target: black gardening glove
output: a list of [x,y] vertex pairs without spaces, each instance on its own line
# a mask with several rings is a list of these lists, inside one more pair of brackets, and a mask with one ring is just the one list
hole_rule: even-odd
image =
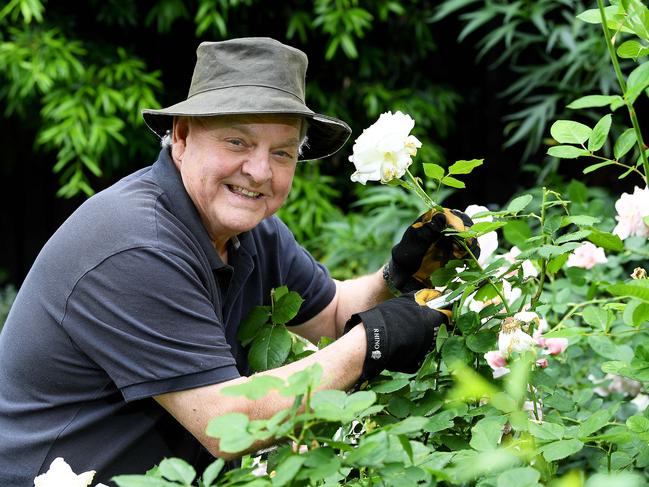
[[[458,231],[464,231],[473,224],[472,220],[465,214],[457,210],[444,209],[443,211],[431,210],[419,217],[405,232],[400,242],[392,248],[392,260],[384,267],[384,276],[389,286],[401,292],[407,292],[428,287],[432,287],[430,281],[430,276],[433,272],[442,267],[451,259],[464,259],[467,255],[466,249],[458,242],[459,237],[442,233],[447,228],[452,228]],[[476,238],[472,238],[465,240],[467,245],[475,257],[479,256],[480,251]]]
[[440,294],[432,289],[424,289],[417,292],[412,292],[385,301],[370,310],[352,315],[345,325],[345,333],[362,321],[367,337],[367,351],[359,384],[376,376],[384,369],[398,372],[413,373],[417,371],[428,352],[432,350],[440,325],[448,323],[451,311],[430,309],[424,303]]

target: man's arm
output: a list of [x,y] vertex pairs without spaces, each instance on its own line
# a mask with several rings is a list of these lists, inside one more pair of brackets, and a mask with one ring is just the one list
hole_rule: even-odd
[[[220,451],[218,440],[206,435],[205,431],[209,422],[213,418],[227,413],[236,412],[244,413],[251,419],[268,419],[278,412],[291,407],[294,399],[273,393],[255,401],[240,397],[223,396],[220,391],[225,387],[246,382],[250,378],[242,377],[231,381],[188,390],[157,395],[153,398],[172,415],[215,456],[227,459],[237,458],[243,454],[256,451],[273,443],[258,443],[252,446],[249,451],[233,454]],[[359,380],[366,354],[366,336],[363,326],[357,325],[333,344],[303,359],[270,371],[264,372],[258,375],[270,375],[286,379],[291,375],[316,363],[322,367],[323,373],[319,389],[333,389],[348,390]]]
[[394,296],[388,290],[383,276],[382,269],[376,272],[359,278],[342,281],[336,281],[336,293],[332,301],[318,314],[304,323],[299,325],[290,327],[291,331],[307,339],[313,343],[317,343],[321,337],[339,338],[342,334],[345,324],[352,314],[367,310]]

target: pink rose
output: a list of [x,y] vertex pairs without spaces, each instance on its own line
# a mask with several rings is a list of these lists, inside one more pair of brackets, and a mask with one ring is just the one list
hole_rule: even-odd
[[549,363],[547,359],[545,358],[540,359],[536,360],[536,365],[541,368],[543,369],[547,367],[548,367]]
[[569,255],[567,263],[568,267],[577,267],[587,269],[591,269],[597,264],[602,263],[606,263],[607,259],[603,249],[594,245],[590,242],[582,242],[581,246],[576,249]]
[[617,214],[616,219],[618,223],[612,232],[624,240],[630,236],[640,236],[645,237],[649,236],[649,227],[644,223],[643,218],[649,215],[649,192],[647,188],[641,189],[635,186],[633,194],[622,193],[621,197],[615,204]]
[[568,339],[564,338],[545,338],[543,346],[546,349],[544,353],[555,356],[560,354],[564,352],[569,344]]
[[505,375],[511,371],[506,367],[507,363],[506,358],[498,351],[491,351],[484,354],[484,357],[490,367],[492,368],[493,372],[492,374],[494,379],[496,379]]

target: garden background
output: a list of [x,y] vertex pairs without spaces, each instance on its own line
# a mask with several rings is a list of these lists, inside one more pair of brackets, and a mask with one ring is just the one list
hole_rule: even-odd
[[[415,118],[414,134],[423,144],[416,159],[450,169],[455,161],[485,160],[481,165],[459,172],[466,188],[429,181],[438,203],[459,209],[478,204],[492,210],[497,221],[473,236],[499,231],[498,247],[504,252],[516,244],[524,250],[521,258],[512,262],[512,285],[523,291],[508,303],[507,291],[498,283],[504,258],[466,269],[464,282],[453,289],[466,304],[481,297],[488,306],[466,312],[458,325],[460,334],[438,342],[439,357],[427,363],[416,377],[388,377],[357,403],[374,409],[366,414],[362,408],[318,418],[325,424],[372,420],[375,434],[366,429],[347,438],[377,455],[373,464],[349,454],[338,462],[334,477],[344,470],[364,485],[377,476],[390,485],[392,446],[381,451],[379,435],[398,438],[402,454],[398,468],[413,468],[412,485],[428,481],[505,486],[514,479],[531,486],[569,474],[573,467],[584,473],[647,469],[649,419],[630,400],[645,391],[642,383],[632,383],[633,393],[614,387],[611,375],[645,381],[649,350],[643,344],[649,311],[649,286],[626,284],[632,271],[647,259],[646,234],[615,237],[615,203],[622,193],[645,187],[640,149],[628,143],[631,122],[612,96],[622,94],[598,18],[598,3],[562,0],[492,0],[392,1],[331,0],[267,2],[253,0],[69,1],[11,0],[0,8],[0,141],[3,190],[0,194],[0,324],[15,292],[44,242],[86,197],[154,160],[160,145],[141,120],[140,109],[167,106],[186,97],[198,43],[242,36],[271,36],[308,53],[307,102],[311,109],[347,120],[354,132],[347,146],[331,159],[300,164],[289,200],[280,214],[303,244],[340,279],[380,268],[405,227],[425,208],[421,201],[395,187],[350,182],[352,141],[384,112],[399,110]],[[530,334],[546,318],[554,338],[570,338],[570,347],[554,367],[534,366],[524,355],[505,385],[507,405],[470,369],[453,368],[459,359],[491,380],[484,354],[496,347],[502,318],[531,307],[542,315],[533,322],[519,321]],[[649,12],[640,0],[623,0],[608,9],[624,9],[621,22],[638,17],[635,31],[621,29],[616,35],[641,39],[635,53],[617,59],[625,76],[646,60],[649,28]],[[285,484],[306,479],[319,484],[330,477],[311,472],[309,462],[286,451],[273,461],[279,472],[288,472]],[[610,254],[592,270],[569,265],[568,256],[586,237]],[[524,455],[500,457],[501,470],[477,469],[468,480],[461,472],[468,465],[485,465],[482,454],[497,449],[501,442],[525,451]],[[640,126],[647,125],[646,68],[635,79],[638,93],[629,104]],[[585,95],[609,95],[607,103],[582,103],[580,111],[566,106]],[[535,424],[515,414],[533,394]],[[476,385],[476,390],[452,390],[452,374]],[[578,125],[553,126],[560,119],[600,126],[591,132]],[[590,148],[577,155],[558,144],[586,144]],[[595,170],[585,167],[615,153],[615,158]],[[524,258],[534,260],[535,276],[525,273]],[[413,164],[411,171],[425,180],[423,164]],[[598,124],[610,103],[615,115]],[[470,295],[486,287],[497,292]],[[590,8],[588,22],[577,16]],[[595,392],[596,384],[607,390],[605,396]],[[546,408],[544,422],[535,407]],[[638,485],[636,475],[624,485]],[[616,142],[625,139],[624,152]]]

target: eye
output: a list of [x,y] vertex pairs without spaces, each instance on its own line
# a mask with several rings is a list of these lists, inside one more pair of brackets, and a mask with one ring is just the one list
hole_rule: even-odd
[[245,147],[246,144],[245,143],[242,139],[236,138],[229,138],[231,139],[227,139],[228,144],[229,144],[235,147]]

